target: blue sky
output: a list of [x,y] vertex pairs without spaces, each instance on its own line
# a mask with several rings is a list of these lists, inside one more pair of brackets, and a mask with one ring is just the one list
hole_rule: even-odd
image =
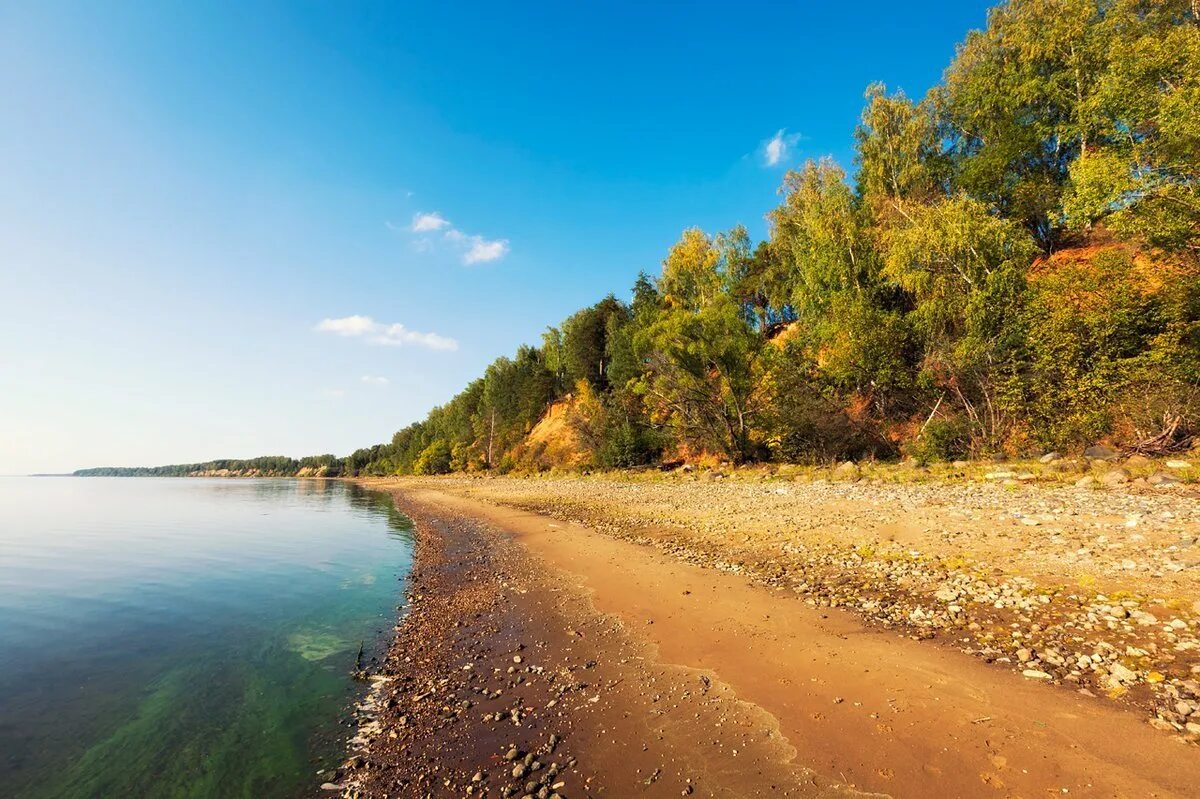
[[610,291],[624,295],[640,269],[653,272],[685,226],[717,231],[743,222],[758,239],[785,169],[828,153],[850,167],[852,134],[867,83],[878,79],[918,96],[937,81],[965,32],[986,20],[983,2],[736,3],[188,3],[156,2],[0,4],[0,474],[348,450],[383,440],[459,390],[490,361]]

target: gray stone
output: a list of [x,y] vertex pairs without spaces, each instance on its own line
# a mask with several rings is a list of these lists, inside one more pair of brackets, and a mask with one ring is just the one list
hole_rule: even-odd
[[1087,458],[1094,460],[1110,461],[1119,457],[1119,452],[1105,445],[1094,445],[1085,449],[1083,455]]

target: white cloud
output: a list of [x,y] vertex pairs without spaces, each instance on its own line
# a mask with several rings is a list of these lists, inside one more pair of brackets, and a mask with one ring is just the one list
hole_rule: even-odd
[[509,245],[507,240],[487,240],[475,235],[467,251],[463,256],[464,263],[469,264],[489,262],[501,258],[509,252]]
[[346,392],[342,389],[332,388],[327,388],[322,391],[322,394],[328,398],[337,399],[344,397]]
[[801,134],[788,134],[785,129],[781,129],[763,145],[763,158],[766,166],[777,166],[788,159],[794,146],[801,138]]
[[467,235],[456,229],[452,228],[445,233],[445,238],[463,250],[462,259],[465,264],[485,263],[501,258],[509,252],[509,243],[507,239],[489,240],[477,235]]
[[[468,234],[452,226],[450,221],[437,212],[420,212],[415,214],[408,231],[419,234],[430,234],[442,231],[442,239],[460,252],[462,262],[468,265],[495,261],[507,255],[510,250],[509,241],[505,239],[487,239],[480,235]],[[426,235],[415,237],[414,246],[419,252],[427,252],[433,249],[435,241]],[[391,229],[396,229],[392,224],[384,223]]]
[[437,212],[420,212],[414,215],[411,226],[411,230],[418,233],[438,231],[449,226],[449,222]]
[[365,384],[379,386],[387,386],[390,382],[388,378],[381,376],[365,375],[361,377],[361,382]]
[[335,319],[327,318],[321,321],[316,328],[319,332],[328,332],[343,336],[360,336],[372,332],[377,325],[370,317],[357,315]]
[[411,330],[400,323],[387,324],[378,322],[367,316],[356,315],[337,319],[327,318],[317,324],[314,330],[346,337],[360,337],[371,344],[389,346],[418,346],[434,350],[453,351],[459,347],[456,340],[430,332],[426,333]]

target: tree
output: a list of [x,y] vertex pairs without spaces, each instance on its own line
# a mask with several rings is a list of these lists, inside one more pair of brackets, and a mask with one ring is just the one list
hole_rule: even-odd
[[984,445],[996,446],[1007,422],[999,395],[1001,375],[1010,368],[1022,335],[1019,324],[1026,270],[1036,251],[1036,244],[1016,223],[1000,218],[974,199],[962,196],[915,209],[908,224],[891,229],[886,236],[885,273],[914,297],[911,322],[923,345],[925,376],[939,389],[953,395]]
[[449,473],[451,466],[451,446],[443,439],[437,438],[421,451],[413,467],[413,473],[420,475],[436,475]]
[[646,398],[652,416],[670,425],[683,442],[699,449],[715,449],[739,464],[755,455],[753,424],[761,409],[755,378],[755,371],[763,340],[747,326],[734,302],[726,295],[718,295],[697,312],[677,307],[666,312],[642,334],[642,345],[650,354],[647,374],[639,389]]
[[615,319],[618,326],[628,320],[629,310],[625,305],[610,295],[595,305],[580,310],[562,323],[562,362],[568,380],[573,384],[581,380],[586,380],[598,390],[605,390],[608,386],[609,347],[607,338],[611,320]]
[[772,230],[771,244],[777,254],[777,272],[765,288],[772,305],[791,307],[801,321],[810,321],[825,315],[831,297],[843,292],[861,293],[873,288],[878,270],[878,262],[870,242],[864,231],[855,196],[845,181],[845,172],[830,159],[817,162],[809,161],[801,171],[787,173],[782,190],[785,195],[783,203],[769,214]]
[[878,222],[888,224],[896,216],[905,214],[907,206],[935,201],[943,193],[947,162],[942,153],[936,119],[927,102],[917,106],[901,92],[888,96],[884,84],[874,83],[866,91],[867,102],[855,133],[858,192]]
[[1200,27],[1194,2],[1135,3],[1127,1],[1114,3],[1098,27],[1104,31],[1106,68],[1099,78],[1089,105],[1095,117],[1095,144],[1071,164],[1064,208],[1067,225],[1085,230],[1101,220],[1126,239],[1143,240],[1166,249],[1200,252]]

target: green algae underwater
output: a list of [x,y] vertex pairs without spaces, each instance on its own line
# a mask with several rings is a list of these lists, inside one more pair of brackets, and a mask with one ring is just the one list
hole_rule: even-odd
[[411,526],[384,495],[333,481],[64,478],[0,481],[0,704],[0,774],[7,795],[21,797],[290,797],[311,795],[344,755],[347,710],[364,687],[350,678],[361,642],[369,658],[386,647],[412,556]]

